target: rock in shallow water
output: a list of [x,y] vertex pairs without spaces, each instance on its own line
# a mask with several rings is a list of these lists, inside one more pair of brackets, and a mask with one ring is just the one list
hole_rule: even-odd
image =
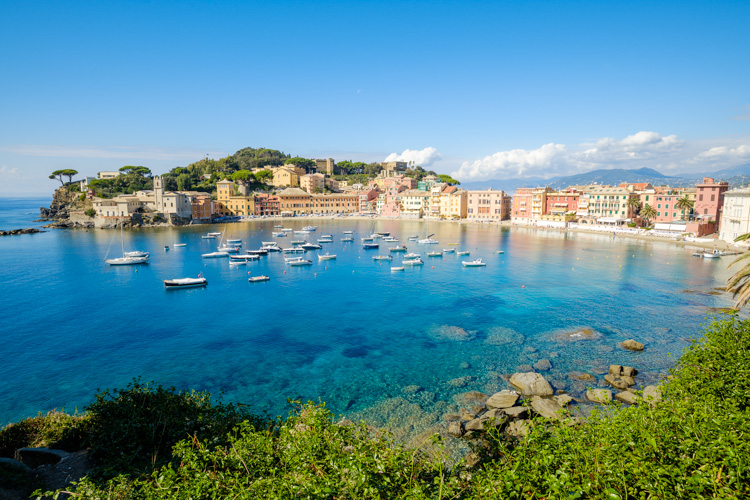
[[534,396],[531,401],[531,406],[534,412],[545,418],[556,420],[561,418],[565,410],[555,401],[551,399],[542,398],[538,396]]
[[542,375],[534,372],[527,372],[525,373],[516,373],[511,376],[510,381],[511,384],[520,390],[521,394],[525,396],[553,396],[553,390],[550,384],[546,381]]
[[633,339],[629,339],[622,342],[622,347],[629,350],[638,351],[643,351],[645,347],[642,343],[638,342]]
[[518,400],[519,396],[518,394],[512,391],[507,390],[503,390],[494,394],[487,399],[485,403],[488,408],[509,408],[514,406]]

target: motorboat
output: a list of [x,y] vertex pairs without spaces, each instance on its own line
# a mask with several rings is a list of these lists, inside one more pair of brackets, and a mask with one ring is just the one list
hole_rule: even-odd
[[240,249],[239,247],[230,245],[223,245],[225,246],[221,246],[216,249],[220,252],[233,253],[238,253]]
[[411,252],[404,255],[403,258],[406,259],[420,258],[422,254],[416,253]]
[[208,235],[206,236],[218,237],[222,236],[222,233],[216,232],[210,232],[206,234]]
[[272,234],[276,237],[286,237],[286,233],[282,232],[276,232]]
[[427,255],[429,257],[443,257],[443,253],[441,252],[428,252]]
[[402,263],[403,266],[410,265],[422,265],[425,263],[421,260],[422,259],[418,257],[416,258],[407,260],[403,260]]
[[294,256],[290,257],[284,257],[285,262],[288,263],[295,261],[304,260],[304,257],[300,256]]
[[292,240],[290,243],[293,245],[301,245],[306,243],[306,240]]
[[442,251],[444,252],[442,253],[454,253],[455,251],[455,249],[445,249],[445,247]]
[[470,251],[456,251],[456,255],[459,256],[470,255]]
[[391,267],[391,270],[392,272],[403,271],[405,270],[405,267],[403,266],[394,266],[396,267]]
[[128,257],[149,257],[149,252],[139,251],[130,251],[128,252],[124,252],[123,256]]
[[428,238],[418,240],[418,243],[423,244],[436,244],[440,243],[436,240],[428,237]]
[[708,259],[715,259],[721,257],[721,254],[718,253],[704,252],[702,256],[703,258]]
[[282,228],[282,232],[289,233],[287,232],[292,232],[294,231],[290,228]]
[[371,237],[362,237],[361,240],[363,242],[371,242],[375,239],[374,238],[370,236]]
[[300,258],[300,259],[289,261],[286,262],[291,266],[302,266],[311,265],[312,261]]
[[226,242],[227,244],[232,245],[241,245],[242,241],[241,239],[227,239]]
[[374,236],[376,235],[380,237],[385,237],[383,238],[390,236],[390,232],[384,231],[377,231],[379,232],[374,232],[373,235]]
[[503,254],[505,253],[504,250],[498,250],[497,249],[496,254]]
[[250,276],[248,279],[249,282],[261,282],[268,281],[271,279],[267,276],[263,275],[258,275],[260,276]]
[[321,235],[321,238],[326,239],[332,239],[333,237],[333,235],[329,234],[325,234]]
[[274,228],[278,228],[279,229],[283,228],[283,225],[274,225]]
[[210,235],[204,235],[203,234],[202,239],[216,239],[216,236]]
[[316,240],[318,241],[316,242],[321,243],[333,243],[333,240],[330,238],[321,238]]
[[417,235],[412,235],[408,237],[409,242],[410,241],[415,241],[419,240],[419,236]]
[[478,258],[472,261],[462,261],[462,265],[465,267],[481,267],[486,266],[486,265],[485,261],[484,263],[481,258]]
[[284,248],[283,247],[282,252],[286,254],[297,253],[304,253],[304,249],[300,247],[290,247],[288,248]]
[[310,243],[306,243],[302,245],[299,247],[305,250],[317,250],[322,248],[322,246],[318,244]]
[[246,254],[262,256],[264,256],[268,254],[268,250],[262,249],[258,249],[260,250],[246,250]]
[[229,255],[229,261],[232,262],[246,262],[249,260],[259,260],[260,256],[259,255],[251,254],[244,254],[240,255]]
[[185,247],[186,245],[186,243],[176,243],[172,246],[177,247]]
[[294,233],[297,234],[309,234],[310,232],[311,231],[303,230],[295,230]]
[[389,248],[389,252],[395,253],[400,252],[406,252],[407,248],[405,245],[403,245],[401,246],[393,247]]
[[278,244],[274,241],[263,241],[260,243],[264,246],[275,246]]
[[353,234],[353,231],[349,230],[347,231],[343,231],[343,234],[347,234],[349,235]]
[[349,237],[345,237],[341,239],[341,242],[354,242],[354,238]]
[[318,226],[306,226],[301,229],[304,231],[316,231]]
[[217,258],[226,257],[230,254],[228,252],[220,251],[216,251],[218,252],[214,252],[203,254],[202,253],[202,258]]
[[272,245],[265,245],[261,247],[261,250],[265,250],[269,252],[281,252],[282,250],[278,245],[274,244]]
[[207,285],[207,278],[200,276],[197,278],[180,278],[168,280],[163,280],[165,286],[167,290],[174,289],[189,288],[202,287]]
[[370,242],[371,243],[363,243],[363,249],[375,249],[379,248],[379,244]]
[[323,255],[318,255],[318,259],[319,261],[330,260],[335,260],[337,256],[335,255],[337,254],[329,254],[327,253]]
[[389,260],[389,261],[393,259],[393,257],[389,255],[376,255],[378,256],[373,256],[373,260]]
[[392,243],[396,243],[400,241],[396,238],[391,236],[383,238],[384,243],[385,242]]

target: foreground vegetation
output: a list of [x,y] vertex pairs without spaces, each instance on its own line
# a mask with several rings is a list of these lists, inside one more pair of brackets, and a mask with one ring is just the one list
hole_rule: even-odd
[[210,394],[178,391],[136,382],[122,390],[101,392],[83,416],[54,413],[9,426],[0,433],[0,451],[7,456],[8,451],[25,445],[45,445],[74,449],[89,446],[95,469],[75,489],[80,498],[591,498],[743,498],[750,495],[750,321],[733,317],[707,325],[703,338],[693,343],[678,361],[672,378],[661,386],[665,399],[654,407],[645,405],[629,407],[607,406],[580,425],[534,421],[527,436],[519,440],[508,438],[500,429],[475,447],[484,460],[472,468],[462,464],[447,465],[437,437],[425,453],[395,445],[388,435],[363,425],[337,420],[322,405],[299,405],[286,421],[254,417],[244,407],[212,401]]

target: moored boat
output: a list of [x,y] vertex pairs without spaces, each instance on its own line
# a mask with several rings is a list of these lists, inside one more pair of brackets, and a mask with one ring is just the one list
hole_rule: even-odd
[[217,258],[226,257],[230,254],[228,252],[218,251],[216,252],[212,252],[204,254],[202,254],[202,258]]
[[268,281],[271,279],[267,276],[263,275],[258,275],[260,276],[250,276],[248,279],[249,282],[259,282]]
[[290,247],[288,248],[284,248],[282,249],[283,253],[287,254],[294,253],[302,253],[306,250],[300,247]]
[[294,266],[302,266],[311,265],[312,261],[304,259],[298,259],[300,260],[296,260],[287,262],[289,265]]
[[403,271],[405,270],[405,267],[403,266],[395,266],[390,268],[392,272]]
[[315,250],[320,249],[323,247],[321,245],[312,243],[306,243],[302,245],[301,244],[301,248],[305,250]]
[[192,288],[206,286],[207,282],[206,278],[199,275],[199,278],[180,278],[168,280],[163,280],[165,286],[167,290],[172,289],[188,288]]
[[354,242],[354,238],[349,237],[345,237],[341,239],[341,242]]
[[443,253],[441,252],[428,252],[427,255],[429,257],[443,257]]
[[451,248],[449,249],[444,249],[446,248],[442,249],[443,253],[454,253],[455,251],[456,250]]
[[123,257],[104,260],[108,265],[128,265],[141,264],[148,263],[149,257],[147,256],[134,257],[130,256],[123,256]]
[[249,260],[259,260],[260,256],[255,254],[243,254],[241,255],[229,255],[229,258],[230,262],[242,262],[242,261],[246,262]]
[[484,263],[481,258],[478,258],[472,261],[462,261],[462,265],[465,267],[482,267],[486,266],[486,265],[485,261]]
[[393,247],[389,248],[389,252],[395,253],[400,252],[406,252],[407,248],[405,245],[400,245],[402,246]]
[[375,249],[379,248],[379,244],[378,243],[374,243],[370,242],[372,243],[363,243],[363,249]]
[[406,254],[402,257],[405,259],[412,259],[421,257],[421,254],[412,252]]
[[459,256],[470,255],[470,251],[456,251],[456,255]]
[[335,255],[337,254],[329,254],[327,253],[323,255],[318,255],[318,260],[322,261],[325,260],[335,260],[337,256]]
[[393,259],[393,257],[389,255],[376,255],[378,256],[373,256],[373,260],[389,260],[389,261]]
[[403,266],[410,265],[412,266],[417,265],[422,265],[425,263],[420,259],[422,258],[417,257],[417,258],[405,260],[401,261]]

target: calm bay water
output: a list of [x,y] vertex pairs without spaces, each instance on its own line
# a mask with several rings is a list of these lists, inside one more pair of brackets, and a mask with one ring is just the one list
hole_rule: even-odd
[[[258,411],[286,415],[288,398],[323,399],[333,411],[385,423],[456,410],[456,396],[470,390],[490,392],[507,387],[502,375],[547,358],[553,367],[545,376],[575,394],[584,388],[566,376],[571,371],[597,372],[614,362],[639,368],[639,383],[652,381],[670,368],[690,337],[698,335],[709,307],[730,307],[730,296],[714,292],[728,276],[727,259],[709,261],[692,257],[690,251],[669,243],[632,240],[600,235],[434,223],[429,228],[441,244],[427,246],[405,241],[408,235],[424,232],[423,222],[332,220],[312,221],[320,228],[309,239],[331,232],[335,241],[324,248],[339,256],[335,261],[317,262],[316,252],[308,252],[312,267],[288,267],[277,253],[245,266],[229,266],[226,259],[202,259],[200,254],[215,250],[216,242],[199,237],[224,225],[124,232],[125,248],[151,251],[150,265],[109,267],[102,260],[120,252],[120,232],[99,230],[60,230],[0,239],[2,327],[0,397],[0,424],[53,408],[79,409],[91,402],[97,388],[125,386],[135,375],[164,384],[224,393],[224,400],[249,403]],[[421,252],[426,265],[397,273],[371,259],[378,250],[362,250],[359,238],[374,229],[390,231],[413,251]],[[242,238],[247,250],[274,238],[286,247],[295,236],[272,238],[273,222],[259,221],[227,225],[227,234]],[[426,252],[442,248],[465,249],[488,263],[486,268],[462,268],[461,257],[426,258]],[[205,274],[210,284],[204,289],[165,291],[161,279]],[[649,346],[640,354],[621,350],[616,344],[627,338],[637,338]],[[247,272],[272,276],[268,283],[247,283]],[[594,339],[569,338],[571,331],[591,328]],[[307,219],[288,219],[283,225],[297,229],[311,222]],[[340,243],[344,230],[354,230],[355,243]],[[186,247],[163,250],[176,242],[188,243]],[[424,389],[415,393],[403,389],[414,384]],[[381,243],[381,255],[390,244]],[[419,420],[428,426],[435,419]]]

